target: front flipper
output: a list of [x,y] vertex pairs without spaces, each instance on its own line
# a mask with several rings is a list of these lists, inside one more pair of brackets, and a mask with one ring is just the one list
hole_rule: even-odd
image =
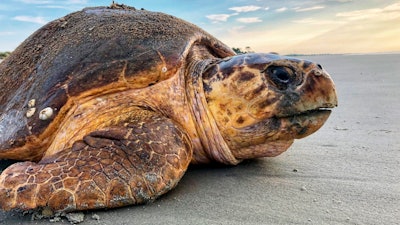
[[71,211],[89,209],[118,207],[126,205],[145,203],[154,199],[176,186],[186,170],[190,162],[192,154],[192,147],[186,134],[171,120],[150,111],[141,111],[136,116],[115,126],[108,127],[91,133],[82,140],[77,142],[70,148],[43,159],[40,163],[25,162],[13,164],[0,175],[0,207],[5,210],[18,209],[26,210],[41,207],[48,207],[55,211]]

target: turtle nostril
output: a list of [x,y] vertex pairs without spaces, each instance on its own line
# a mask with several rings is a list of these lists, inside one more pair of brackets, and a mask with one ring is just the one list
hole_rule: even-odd
[[319,64],[317,64],[317,67],[322,70],[324,68]]

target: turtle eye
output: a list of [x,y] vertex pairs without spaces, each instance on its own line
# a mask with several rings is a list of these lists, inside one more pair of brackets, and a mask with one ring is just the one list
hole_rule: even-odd
[[293,71],[289,68],[284,67],[280,66],[271,66],[264,70],[264,72],[269,82],[271,83],[278,88],[278,89],[283,90],[287,89],[288,86],[295,81],[295,77]]

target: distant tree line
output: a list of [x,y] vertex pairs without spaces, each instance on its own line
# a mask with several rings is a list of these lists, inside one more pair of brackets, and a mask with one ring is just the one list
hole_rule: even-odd
[[252,48],[248,46],[246,47],[245,48],[245,49],[233,47],[232,50],[237,54],[253,53],[255,52],[251,49]]
[[7,52],[9,51],[5,52],[0,52],[0,59],[4,59],[5,58],[11,54],[11,52]]

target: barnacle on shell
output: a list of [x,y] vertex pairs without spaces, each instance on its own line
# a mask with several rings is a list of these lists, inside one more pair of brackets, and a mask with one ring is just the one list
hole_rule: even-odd
[[35,107],[36,101],[35,99],[31,99],[30,101],[29,99],[28,106],[30,108],[31,108]]
[[47,107],[40,111],[39,115],[39,119],[43,120],[47,120],[47,119],[51,118],[51,117],[53,114],[53,109],[51,107]]
[[33,116],[36,111],[36,108],[32,107],[33,108],[29,108],[26,113],[26,117],[30,118],[31,117]]

